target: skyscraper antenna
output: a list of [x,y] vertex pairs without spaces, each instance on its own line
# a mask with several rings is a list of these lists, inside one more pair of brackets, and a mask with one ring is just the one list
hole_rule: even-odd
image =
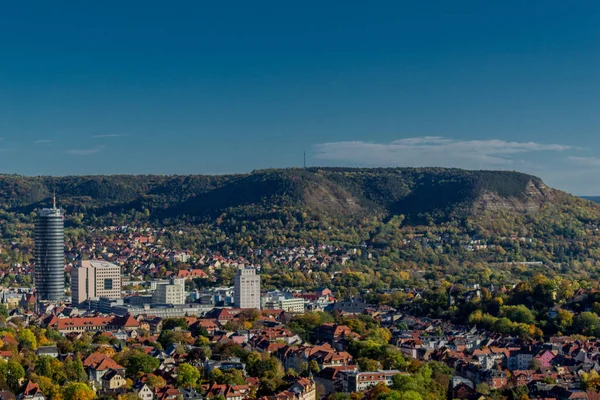
[[53,209],[56,209],[56,191],[54,188],[53,195]]

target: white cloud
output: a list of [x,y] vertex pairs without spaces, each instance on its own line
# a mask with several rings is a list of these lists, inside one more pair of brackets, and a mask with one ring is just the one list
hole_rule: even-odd
[[105,134],[101,135],[94,135],[90,137],[97,139],[100,138],[109,138],[126,137],[130,135],[128,134]]
[[600,158],[590,157],[578,157],[572,156],[567,158],[573,163],[580,166],[589,167],[593,167],[595,168],[600,167]]
[[73,149],[67,150],[68,153],[72,155],[81,156],[89,155],[101,152],[105,149],[105,146],[98,146],[93,148],[87,149]]
[[386,143],[378,143],[359,141],[336,142],[319,144],[314,147],[316,159],[344,162],[350,162],[361,165],[380,166],[411,166],[415,167],[430,166],[438,166],[464,168],[504,168],[508,165],[522,162],[522,160],[516,159],[514,155],[526,153],[549,151],[557,152],[573,149],[573,147],[559,144],[544,144],[533,142],[513,142],[501,140],[472,140],[460,141],[437,136],[426,136],[422,137],[405,138]]

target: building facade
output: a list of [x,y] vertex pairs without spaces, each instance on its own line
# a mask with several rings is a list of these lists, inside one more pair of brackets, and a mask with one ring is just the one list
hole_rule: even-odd
[[287,292],[274,291],[266,293],[264,297],[262,297],[261,301],[262,309],[270,310],[268,309],[282,310],[293,313],[304,313],[305,307],[305,302],[303,298],[294,297],[291,293]]
[[83,260],[79,267],[73,268],[71,272],[71,280],[72,302],[75,307],[87,300],[99,298],[116,299],[121,299],[121,268],[114,264],[105,261],[89,260]]
[[178,305],[185,304],[185,279],[181,279],[171,278],[168,284],[158,284],[155,291],[153,293],[152,299],[152,303],[157,304],[169,304]]
[[238,271],[234,281],[234,298],[235,306],[239,308],[254,308],[260,310],[261,306],[260,295],[260,276],[256,274],[256,269],[252,267],[241,267]]
[[55,301],[64,298],[64,222],[62,210],[55,207],[48,209],[42,209],[38,211],[35,226],[35,284],[38,295],[38,299],[48,301]]
[[381,383],[385,384],[387,386],[391,386],[393,382],[392,381],[393,376],[403,373],[396,370],[384,370],[386,371],[366,372],[352,372],[344,374],[344,380],[343,384],[344,392],[352,393],[355,392],[362,392]]

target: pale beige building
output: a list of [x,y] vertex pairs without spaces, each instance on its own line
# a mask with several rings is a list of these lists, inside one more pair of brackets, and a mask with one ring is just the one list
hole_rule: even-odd
[[87,300],[103,297],[113,299],[117,299],[121,298],[121,268],[114,264],[108,262],[95,260],[84,260],[79,267],[73,268],[71,274],[71,281],[72,303],[76,306]]
[[185,304],[185,279],[171,278],[170,283],[166,284],[158,284],[155,291],[153,293],[152,299],[152,303],[157,304],[171,304],[176,305]]
[[234,279],[234,298],[235,306],[239,308],[254,308],[260,310],[261,306],[260,291],[261,281],[260,276],[256,274],[256,269],[252,267],[242,267],[238,269],[237,274]]

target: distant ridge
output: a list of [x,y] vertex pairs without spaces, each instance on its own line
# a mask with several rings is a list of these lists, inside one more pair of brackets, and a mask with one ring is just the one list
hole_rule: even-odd
[[351,220],[368,215],[390,218],[401,214],[409,224],[439,223],[452,218],[461,218],[492,210],[531,212],[552,204],[577,201],[575,197],[548,187],[539,178],[519,172],[497,171],[472,171],[442,168],[303,168],[258,170],[247,174],[214,176],[196,175],[178,176],[132,175],[51,177],[27,177],[11,175],[0,175],[0,208],[14,213],[29,214],[37,208],[48,205],[55,190],[60,204],[69,213],[77,212],[97,216],[135,211],[148,213],[152,219],[212,221],[224,212],[237,213],[249,218],[263,218],[273,208],[286,207],[318,217],[339,217]]

